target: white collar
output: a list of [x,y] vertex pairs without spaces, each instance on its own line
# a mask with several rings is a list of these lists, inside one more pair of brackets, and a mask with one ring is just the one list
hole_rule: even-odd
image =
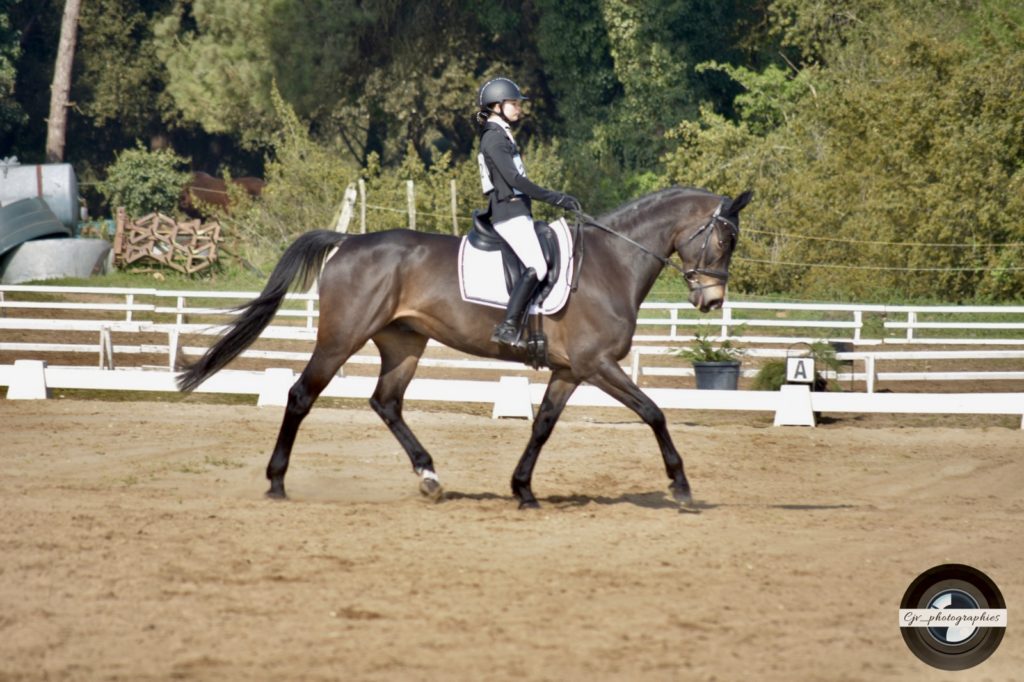
[[510,124],[505,120],[496,114],[493,114],[487,119],[489,123],[494,123],[500,126],[513,143],[515,142]]

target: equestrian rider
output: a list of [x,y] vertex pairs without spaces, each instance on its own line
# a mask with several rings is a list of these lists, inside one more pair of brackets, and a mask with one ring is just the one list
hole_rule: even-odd
[[491,341],[514,347],[519,341],[524,311],[541,283],[546,279],[548,270],[535,230],[530,201],[535,199],[549,203],[557,207],[575,211],[581,210],[579,202],[571,195],[543,188],[527,179],[526,171],[511,130],[512,125],[524,118],[521,101],[527,99],[514,82],[507,78],[499,77],[485,83],[479,90],[477,120],[481,127],[479,163],[484,194],[489,196],[489,215],[495,230],[509,245],[526,268],[510,295],[504,320],[495,327]]

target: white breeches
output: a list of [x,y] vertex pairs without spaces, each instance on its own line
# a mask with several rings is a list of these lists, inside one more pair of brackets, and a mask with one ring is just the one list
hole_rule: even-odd
[[531,216],[520,216],[508,220],[494,223],[493,227],[509,245],[526,267],[534,269],[539,280],[543,281],[547,275],[547,267],[534,228],[534,222]]

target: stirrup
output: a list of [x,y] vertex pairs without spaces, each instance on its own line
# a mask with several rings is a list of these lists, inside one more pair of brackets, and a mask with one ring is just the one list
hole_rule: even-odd
[[495,327],[491,337],[491,341],[512,347],[516,346],[519,342],[522,331],[520,327],[511,322],[506,321],[499,324]]

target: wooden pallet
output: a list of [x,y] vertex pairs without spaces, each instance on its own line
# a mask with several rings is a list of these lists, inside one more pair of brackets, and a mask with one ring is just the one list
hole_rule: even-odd
[[131,221],[122,206],[117,212],[114,246],[115,265],[124,266],[143,261],[153,262],[187,274],[199,272],[211,266],[217,259],[218,244],[221,240],[221,225],[216,221],[204,223],[197,219],[179,222],[161,213],[153,213]]

